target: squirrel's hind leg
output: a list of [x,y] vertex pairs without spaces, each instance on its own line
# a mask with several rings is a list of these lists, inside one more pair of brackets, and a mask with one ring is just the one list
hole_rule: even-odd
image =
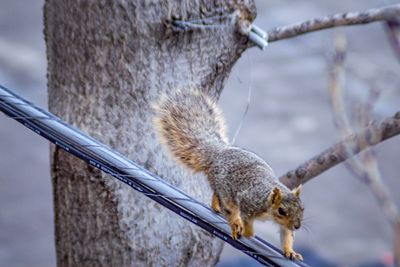
[[216,193],[214,192],[213,194],[211,206],[214,211],[218,213],[222,212],[221,211],[220,201]]
[[233,202],[231,201],[225,202],[225,200],[223,204],[225,211],[226,209],[227,218],[230,225],[232,231],[232,235],[233,239],[237,240],[239,236],[242,235],[244,227],[242,217],[241,219],[240,211],[239,207]]

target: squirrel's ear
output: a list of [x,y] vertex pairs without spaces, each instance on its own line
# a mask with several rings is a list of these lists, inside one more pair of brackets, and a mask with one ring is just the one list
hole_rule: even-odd
[[299,186],[292,190],[292,192],[295,196],[300,197],[302,187],[301,183]]
[[282,197],[281,190],[277,187],[275,187],[272,192],[271,195],[270,202],[273,207],[278,208],[281,202]]

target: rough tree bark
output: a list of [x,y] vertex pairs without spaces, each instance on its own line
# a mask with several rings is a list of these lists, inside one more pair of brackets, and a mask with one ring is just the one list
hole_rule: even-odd
[[[247,38],[238,33],[235,21],[220,28],[178,33],[170,30],[167,22],[175,18],[188,20],[236,12],[244,19],[251,21],[255,18],[255,7],[252,0],[231,1],[195,0],[180,1],[176,0],[85,0],[79,1],[47,0],[44,7],[45,21],[45,33],[48,62],[48,94],[50,111],[66,121],[88,133],[189,193],[196,198],[207,202],[211,201],[210,190],[204,176],[191,174],[173,162],[161,146],[153,131],[151,105],[161,93],[179,89],[201,88],[213,97],[218,98],[232,66],[247,46]],[[52,148],[52,176],[54,197],[56,249],[58,266],[204,266],[216,264],[222,247],[222,243],[197,227],[192,225],[119,182],[101,173],[59,149]]]

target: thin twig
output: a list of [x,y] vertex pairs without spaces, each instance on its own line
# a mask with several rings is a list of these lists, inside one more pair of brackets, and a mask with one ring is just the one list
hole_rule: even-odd
[[235,141],[241,130],[246,117],[250,107],[252,91],[253,81],[253,60],[250,55],[249,57],[250,65],[250,81],[248,89],[247,101],[246,106],[241,119],[238,126],[232,139],[231,144],[234,145]]
[[[395,114],[394,118],[388,118],[380,122],[372,121],[369,125],[359,132],[348,136],[347,137],[301,165],[295,169],[288,172],[279,178],[281,182],[282,182],[290,188],[294,188],[299,185],[303,184],[327,170],[368,148],[395,136],[400,134],[400,111]],[[346,144],[352,143],[355,144],[349,154]]]
[[392,19],[400,15],[400,4],[395,4],[375,9],[371,9],[361,12],[353,12],[341,13],[313,19],[285,26],[275,28],[269,31],[268,32],[268,42],[272,42],[288,38],[294,37],[299,35],[324,29],[342,26],[348,26],[352,25],[365,24],[373,22]]
[[386,24],[386,29],[388,37],[388,38],[395,53],[398,59],[400,60],[400,19],[396,18],[394,18],[392,19],[387,21]]

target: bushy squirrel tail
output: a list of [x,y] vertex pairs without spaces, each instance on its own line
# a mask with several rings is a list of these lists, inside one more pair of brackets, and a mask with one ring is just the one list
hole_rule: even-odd
[[155,115],[154,123],[159,136],[161,140],[168,148],[175,159],[195,171],[207,171],[214,156],[220,151],[228,146],[228,141],[225,128],[225,123],[220,110],[214,101],[207,95],[197,90],[189,90],[185,91],[179,91],[163,95],[154,107]]

